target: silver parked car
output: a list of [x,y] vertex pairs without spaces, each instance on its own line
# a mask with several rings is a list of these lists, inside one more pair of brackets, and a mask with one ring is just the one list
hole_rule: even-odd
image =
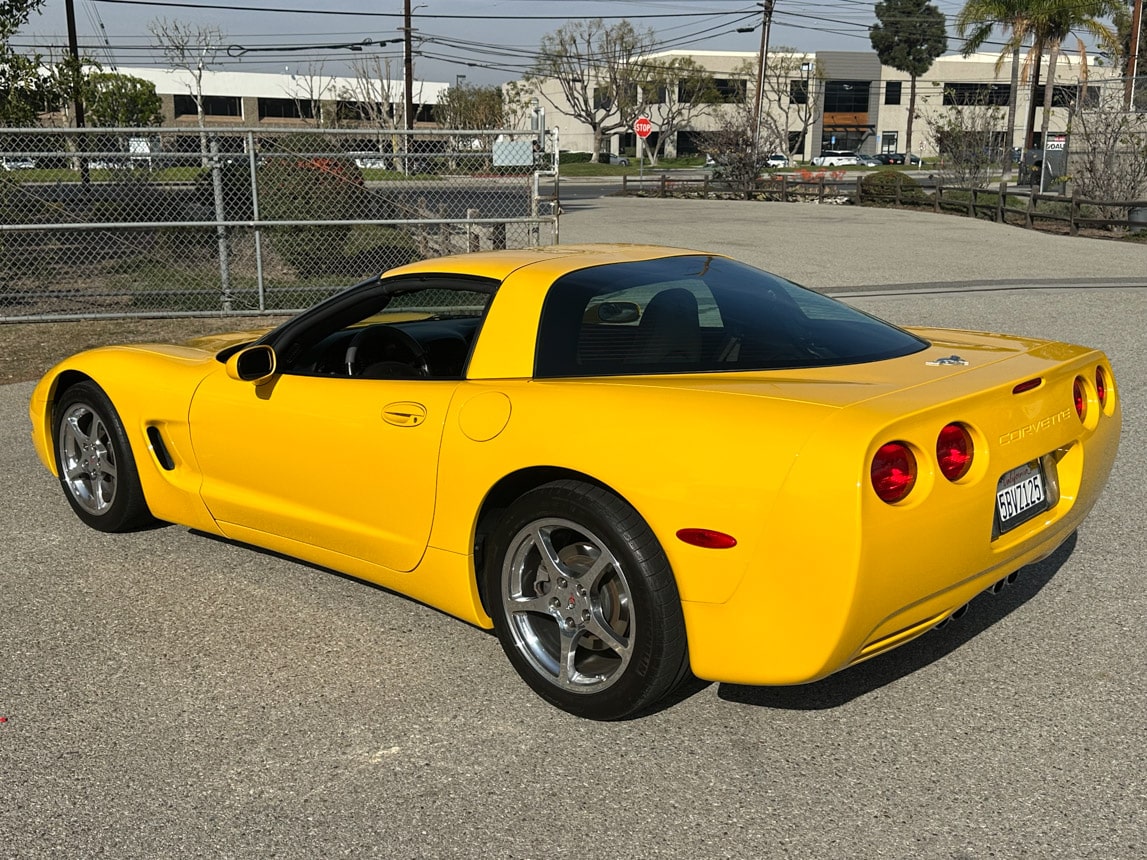
[[812,159],[812,165],[819,167],[854,166],[860,164],[856,151],[840,150],[824,150],[817,156]]

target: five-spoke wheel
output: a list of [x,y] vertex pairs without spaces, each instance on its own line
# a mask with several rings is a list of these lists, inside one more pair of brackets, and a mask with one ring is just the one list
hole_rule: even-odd
[[575,480],[550,483],[523,495],[510,507],[494,535],[492,556],[487,567],[487,593],[499,638],[512,663],[527,682],[548,701],[572,713],[597,719],[620,719],[647,708],[670,691],[688,671],[684,627],[675,581],[655,536],[634,509],[610,492]]
[[60,480],[67,499],[78,516],[91,527],[104,531],[124,531],[141,527],[151,521],[128,442],[118,415],[103,390],[93,382],[85,381],[72,386],[64,392],[55,408],[55,453]]

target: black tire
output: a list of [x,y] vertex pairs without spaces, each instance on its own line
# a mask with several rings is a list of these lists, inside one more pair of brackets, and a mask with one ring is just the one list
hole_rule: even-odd
[[546,484],[522,495],[509,507],[495,531],[485,569],[486,593],[498,638],[513,667],[544,700],[574,715],[597,720],[618,720],[643,712],[667,695],[689,674],[687,642],[678,589],[668,562],[655,536],[637,512],[614,494],[590,484],[569,480]]
[[104,391],[94,382],[84,381],[67,388],[55,405],[53,416],[53,442],[56,464],[64,494],[75,513],[88,526],[104,532],[123,532],[139,529],[154,522],[146,503],[132,452],[119,416]]

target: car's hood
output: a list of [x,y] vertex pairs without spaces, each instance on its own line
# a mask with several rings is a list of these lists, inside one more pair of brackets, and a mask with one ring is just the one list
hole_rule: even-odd
[[207,335],[191,339],[183,343],[184,346],[205,351],[214,354],[227,347],[242,343],[255,341],[271,330],[271,326],[257,329]]
[[849,365],[754,372],[708,373],[639,377],[632,376],[593,381],[630,386],[650,386],[777,399],[840,408],[844,408],[890,394],[942,387],[943,391],[926,395],[924,399],[955,398],[1016,379],[1038,376],[1052,366],[1091,352],[1087,348],[1049,341],[993,334],[937,329],[911,329],[931,343],[926,349],[900,358]]

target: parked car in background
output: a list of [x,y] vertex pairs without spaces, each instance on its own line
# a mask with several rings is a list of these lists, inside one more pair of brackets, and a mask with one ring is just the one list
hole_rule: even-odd
[[859,159],[855,151],[840,150],[824,150],[817,156],[812,159],[812,165],[819,167],[852,166],[859,164]]
[[876,157],[882,164],[889,165],[900,165],[904,164],[915,165],[920,165],[922,161],[921,157],[912,153],[895,153],[885,152],[877,155]]
[[599,161],[603,164],[615,164],[624,166],[628,166],[630,162],[628,157],[623,155],[618,155],[607,152],[602,152],[599,156]]
[[778,153],[774,153],[769,156],[766,161],[766,166],[770,168],[786,168],[791,166],[788,156]]
[[375,152],[355,152],[350,154],[356,166],[361,169],[388,169],[389,165],[388,161],[382,154]]
[[859,155],[858,158],[859,163],[863,166],[872,167],[878,167],[884,164],[878,157],[869,155]]
[[26,169],[35,169],[36,163],[33,159],[22,157],[7,157],[5,158],[0,158],[0,169],[7,171]]

